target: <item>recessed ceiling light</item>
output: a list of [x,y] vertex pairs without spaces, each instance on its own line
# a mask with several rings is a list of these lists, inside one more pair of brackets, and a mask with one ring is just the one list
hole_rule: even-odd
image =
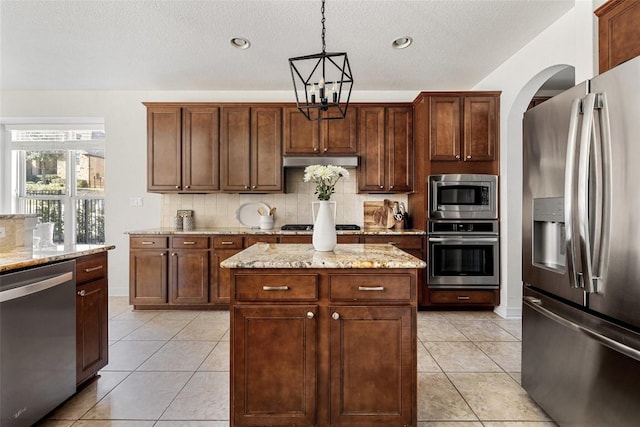
[[412,44],[413,40],[410,36],[403,36],[405,37],[400,37],[396,39],[392,42],[392,47],[396,49],[403,49],[408,47]]
[[230,39],[230,44],[234,47],[240,49],[246,49],[250,47],[250,41],[247,39],[240,37],[234,37]]

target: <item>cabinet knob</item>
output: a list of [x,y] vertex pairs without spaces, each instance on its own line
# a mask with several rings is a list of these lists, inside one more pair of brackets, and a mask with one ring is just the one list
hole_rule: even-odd
[[394,185],[392,185],[391,184],[390,189],[393,189],[394,187]]
[[188,185],[184,187],[187,189],[190,189],[191,187],[192,186]]
[[380,185],[379,188],[382,189],[385,187],[382,185]]
[[306,317],[309,319],[313,319],[314,317],[314,313],[312,312],[307,312]]
[[245,189],[249,189],[249,186],[247,185],[244,186]]
[[180,189],[180,186],[175,186],[176,189]]
[[256,185],[254,185],[253,184],[252,189],[256,189]]
[[328,150],[329,149],[325,148],[324,147],[323,152],[327,152]]
[[165,253],[164,252],[159,255],[161,256],[165,256]]
[[318,150],[317,146],[316,148],[315,146],[313,149],[314,152],[317,152]]
[[473,157],[471,155],[467,155],[466,157],[467,159],[471,159]]
[[175,252],[171,254],[173,255],[171,256],[177,256],[177,253]]
[[459,154],[458,154],[454,157],[459,160],[461,158]]
[[86,295],[86,291],[84,290],[80,290],[82,291],[78,291],[77,294],[78,296],[83,297]]
[[337,320],[341,317],[340,316],[337,312],[333,312],[331,316],[333,320]]

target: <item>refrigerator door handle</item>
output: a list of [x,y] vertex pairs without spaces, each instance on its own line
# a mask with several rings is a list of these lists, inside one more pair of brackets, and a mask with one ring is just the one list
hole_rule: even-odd
[[579,332],[585,335],[599,343],[640,362],[640,351],[605,336],[591,329],[576,323],[544,307],[541,299],[529,296],[525,296],[522,303],[544,316],[571,329]]
[[577,208],[578,227],[578,239],[580,250],[580,254],[582,281],[582,286],[586,292],[591,293],[595,292],[595,286],[593,278],[592,259],[591,257],[592,253],[589,226],[589,183],[590,171],[589,167],[592,144],[594,132],[594,121],[593,119],[595,107],[596,95],[590,92],[584,99],[582,104],[583,108],[583,116],[579,147],[578,162]]
[[577,202],[576,200],[577,194],[576,190],[578,169],[576,165],[576,154],[578,146],[578,126],[580,119],[580,111],[583,99],[577,98],[572,101],[567,146],[567,153],[565,163],[564,213],[565,229],[565,243],[567,258],[567,273],[569,276],[570,287],[575,288],[581,287],[576,267],[577,249],[575,244],[577,234],[576,225],[573,218]]

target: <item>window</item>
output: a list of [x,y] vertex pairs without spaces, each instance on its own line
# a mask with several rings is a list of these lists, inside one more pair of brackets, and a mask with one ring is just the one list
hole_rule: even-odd
[[72,124],[56,124],[54,125],[34,125],[6,126],[11,154],[12,186],[12,211],[38,214],[41,221],[53,223],[53,244],[99,244],[105,241],[104,227],[105,145],[105,133],[102,125]]

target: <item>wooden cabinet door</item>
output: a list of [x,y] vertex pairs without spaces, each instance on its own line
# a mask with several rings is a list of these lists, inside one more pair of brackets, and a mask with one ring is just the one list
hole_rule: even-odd
[[132,305],[157,304],[163,304],[167,303],[167,285],[168,265],[167,260],[168,252],[165,250],[130,250],[130,302]]
[[360,142],[360,165],[358,169],[358,183],[359,191],[363,192],[372,191],[384,191],[386,182],[385,177],[385,111],[384,107],[359,107],[358,109],[359,121],[358,119],[359,127],[358,138]]
[[336,154],[356,154],[358,151],[357,140],[357,123],[358,113],[355,107],[348,109],[347,114],[344,119],[328,120],[322,121],[320,127],[320,140],[321,154],[335,155]]
[[601,6],[594,12],[598,17],[599,70],[602,73],[630,59],[640,55],[640,12],[640,2],[633,0],[609,0]]
[[295,107],[283,107],[283,150],[285,155],[293,155],[318,154],[320,149],[319,136],[319,123],[316,121],[310,121]]
[[96,373],[100,369],[107,365],[108,361],[108,301],[107,278],[102,278],[77,287],[76,291],[76,384],[79,384]]
[[416,332],[413,327],[412,307],[353,307],[333,306],[329,308],[331,313],[330,328],[330,425],[335,426],[367,425],[367,420],[376,420],[372,425],[412,425],[412,396],[415,396],[417,377],[415,362],[416,358]]
[[282,127],[281,108],[277,107],[261,107],[251,109],[251,190],[262,191],[282,191],[282,180],[283,173],[282,168]]
[[391,107],[386,109],[387,121],[387,147],[388,171],[387,175],[388,179],[388,187],[390,191],[399,192],[408,192],[413,190],[413,111],[411,107]]
[[170,303],[175,304],[205,304],[208,302],[209,280],[209,250],[176,250],[171,253],[171,266]]
[[282,306],[238,306],[233,309],[233,338],[232,359],[234,364],[231,391],[231,398],[233,403],[232,426],[309,426],[316,425],[318,352],[317,343],[317,306]]
[[198,192],[219,190],[219,108],[213,107],[183,107],[183,134],[182,179],[184,190]]
[[147,184],[149,192],[176,192],[182,190],[181,173],[181,107],[148,107],[147,112],[147,164],[148,180]]
[[250,154],[251,138],[250,115],[250,107],[222,107],[220,113],[221,120],[220,127],[220,171],[221,189],[224,191],[248,191],[251,185],[250,178],[250,166],[251,162]]
[[224,269],[219,267],[220,263],[226,259],[236,254],[242,250],[240,249],[216,249],[211,254],[211,267],[210,302],[214,304],[230,304],[230,291],[231,269]]
[[431,161],[456,161],[460,160],[461,152],[461,125],[461,101],[460,97],[454,96],[431,96],[429,102],[429,157]]
[[477,97],[464,97],[464,146],[463,161],[494,161],[495,155],[497,136],[497,122],[496,118],[497,112],[497,106],[496,97],[488,96],[481,96]]

